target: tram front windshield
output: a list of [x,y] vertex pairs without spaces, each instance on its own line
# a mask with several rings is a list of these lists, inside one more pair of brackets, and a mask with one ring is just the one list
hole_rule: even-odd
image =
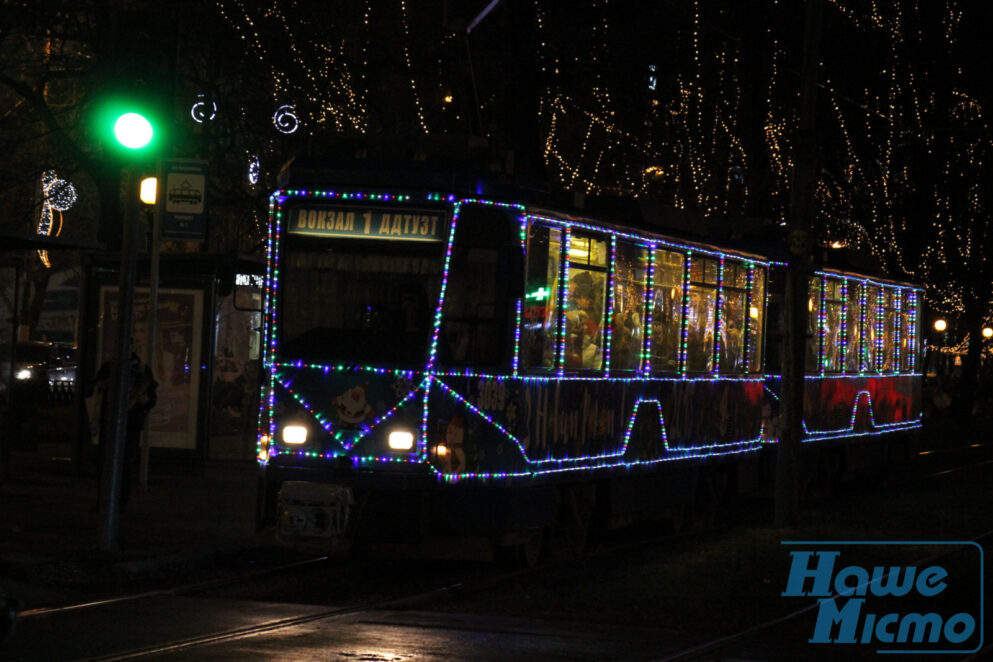
[[424,364],[428,355],[433,318],[441,283],[443,248],[440,243],[400,243],[301,239],[287,237],[280,263],[280,284],[276,301],[279,339],[278,354],[284,360],[415,366]]

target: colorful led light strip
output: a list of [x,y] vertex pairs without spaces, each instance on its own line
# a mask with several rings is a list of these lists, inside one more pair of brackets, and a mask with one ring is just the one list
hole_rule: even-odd
[[572,234],[571,227],[566,227],[562,234],[562,239],[560,249],[560,263],[559,267],[560,279],[559,297],[557,303],[557,330],[556,334],[558,376],[563,378],[565,374],[567,333],[566,320],[566,308],[568,304],[569,255]]
[[647,279],[645,289],[645,313],[644,317],[646,320],[644,341],[642,349],[642,375],[648,377],[651,373],[653,342],[653,302],[655,295],[656,263],[656,254],[657,244],[653,243],[649,248]]
[[[334,425],[330,418],[318,409],[307,403],[291,386],[293,380],[277,373],[276,378],[278,383],[290,394],[293,399],[310,413],[326,432],[332,435],[335,441],[339,442],[346,451],[350,449],[360,441],[365,438],[378,426],[389,419],[403,406],[417,394],[421,387],[416,388],[405,395],[391,408],[368,424],[364,424],[357,428],[351,428],[347,431],[357,433],[353,439],[343,442],[344,430],[335,430]],[[274,444],[279,443],[273,439]]]
[[679,367],[680,374],[685,377],[687,373],[688,353],[689,316],[690,298],[691,267],[690,265],[693,255],[693,251],[687,251],[684,257],[683,265],[682,304]]
[[[469,410],[481,416],[518,445],[527,460],[519,442],[495,421],[435,377],[444,375],[502,379],[517,379],[522,383],[562,381],[608,381],[622,383],[640,382],[761,381],[779,376],[719,377],[721,311],[725,255],[744,261],[748,267],[748,305],[752,305],[756,263],[767,267],[779,263],[767,261],[753,261],[741,255],[702,248],[658,238],[652,239],[572,219],[567,220],[526,214],[524,206],[480,200],[460,199],[453,195],[428,194],[427,201],[453,203],[453,214],[444,261],[441,290],[434,320],[434,328],[423,382],[374,423],[372,428],[391,416],[422,389],[423,396],[420,434],[415,457],[396,457],[354,456],[349,459],[356,465],[417,462],[426,464],[429,413],[429,392],[435,381]],[[558,362],[558,376],[518,376],[519,349],[523,302],[518,298],[515,337],[515,353],[512,376],[477,373],[469,369],[445,373],[434,370],[448,275],[456,228],[462,207],[467,204],[487,204],[520,210],[521,248],[526,248],[527,224],[532,220],[563,227],[560,245],[558,321],[555,343]],[[627,378],[610,377],[610,346],[613,329],[612,314],[608,317],[605,374],[596,376],[565,376],[565,306],[568,293],[568,256],[573,228],[609,234],[611,238],[611,263],[608,308],[612,313],[616,267],[616,241],[619,236],[650,246],[649,273],[645,293],[646,319],[649,325],[643,347],[645,371],[650,370],[651,334],[651,293],[655,280],[655,251],[660,245],[684,252],[683,273],[681,335],[679,358],[680,377],[644,377],[640,375]],[[267,245],[267,272],[263,321],[264,365],[268,372],[269,392],[260,407],[260,430],[267,419],[270,439],[275,440],[275,388],[278,368],[310,368],[323,370],[326,374],[334,370],[362,370],[382,374],[413,375],[413,371],[400,371],[372,366],[327,366],[300,362],[276,363],[278,330],[274,321],[278,314],[275,291],[280,279],[279,254],[284,202],[293,197],[319,197],[348,200],[370,200],[388,202],[409,202],[413,196],[392,194],[298,190],[287,190],[271,195],[269,234]],[[515,477],[526,477],[566,471],[606,469],[619,466],[632,467],[679,459],[751,452],[762,444],[763,429],[757,439],[730,443],[669,448],[660,401],[640,398],[635,404],[624,436],[623,449],[627,449],[642,402],[654,403],[658,409],[664,451],[679,452],[679,456],[644,461],[601,463],[617,457],[617,453],[560,459],[528,460],[531,464],[552,464],[554,468],[512,473],[482,473],[446,474],[432,467],[438,478],[447,481],[474,479],[488,480]],[[688,317],[691,260],[694,252],[720,260],[715,317],[715,363],[711,374],[687,378]],[[849,428],[808,433],[817,439],[839,436],[863,436],[919,426],[920,420],[876,425],[869,391],[860,391],[853,408],[852,423]],[[882,331],[884,325],[882,304],[883,288],[902,290],[893,284],[864,279],[860,294],[860,321],[864,320],[867,283],[878,284],[876,316],[877,342],[876,373],[881,365]],[[877,432],[852,434],[858,402],[863,392],[869,399],[870,419]],[[270,446],[267,456],[286,455],[328,459],[339,456],[335,452],[321,453],[314,451],[281,451]],[[911,333],[917,334],[917,289],[907,288],[911,294]],[[287,386],[287,391],[320,421],[322,417]],[[843,328],[847,331],[847,296],[843,296]],[[824,285],[822,280],[820,316],[824,315]],[[743,342],[746,352],[745,367],[749,369],[747,353],[750,341],[747,337]],[[851,375],[826,375],[820,378],[851,378]],[[910,372],[891,376],[920,375]],[[823,341],[821,341],[821,357],[823,369]],[[746,337],[751,322],[746,320]],[[584,462],[594,462],[583,466],[573,466]],[[910,363],[915,368],[913,354]]]
[[617,261],[617,236],[611,235],[610,240],[610,266],[607,276],[608,276],[606,309],[608,310],[606,322],[606,336],[604,342],[604,355],[603,368],[609,376],[611,369],[611,353],[613,341],[614,324],[616,313],[615,309],[616,303],[616,294],[615,290]]

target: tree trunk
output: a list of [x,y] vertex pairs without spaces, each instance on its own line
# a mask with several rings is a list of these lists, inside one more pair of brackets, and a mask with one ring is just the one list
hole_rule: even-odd
[[968,348],[962,367],[959,389],[960,401],[957,405],[960,416],[967,418],[971,417],[973,412],[983,344],[982,328],[985,309],[984,301],[978,297],[967,297],[965,304],[965,317],[968,335]]

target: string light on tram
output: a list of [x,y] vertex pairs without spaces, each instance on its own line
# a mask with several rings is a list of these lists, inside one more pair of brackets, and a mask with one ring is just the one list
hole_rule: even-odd
[[[416,442],[416,451],[401,457],[372,455],[346,456],[356,467],[402,462],[429,463],[429,402],[433,391],[444,393],[473,416],[477,416],[519,448],[524,466],[517,471],[447,473],[431,465],[430,469],[443,482],[528,477],[565,472],[651,465],[681,459],[749,453],[774,440],[766,440],[764,427],[760,426],[758,436],[740,441],[670,447],[659,400],[638,400],[634,408],[653,404],[659,411],[663,456],[634,460],[624,458],[637,416],[630,416],[622,446],[594,455],[565,458],[530,458],[520,440],[509,430],[503,419],[482,410],[444,381],[445,377],[477,378],[522,385],[549,383],[608,381],[614,383],[677,382],[740,382],[762,392],[766,376],[721,376],[717,367],[707,374],[688,375],[686,364],[691,260],[695,253],[720,259],[718,290],[723,288],[725,253],[661,240],[646,242],[642,237],[634,237],[653,251],[660,246],[674,247],[683,253],[682,321],[679,371],[674,376],[641,374],[618,378],[606,370],[602,376],[568,375],[564,373],[563,316],[559,315],[557,351],[559,370],[547,375],[518,375],[519,338],[524,321],[522,313],[523,299],[517,299],[514,365],[512,375],[492,375],[470,369],[449,372],[435,370],[443,308],[457,223],[465,204],[485,204],[520,210],[522,243],[528,223],[537,220],[562,227],[561,255],[568,255],[573,229],[586,229],[615,236],[634,236],[586,223],[524,215],[524,206],[470,199],[457,200],[451,195],[429,194],[427,200],[454,202],[429,355],[422,381],[377,420],[363,425],[357,434],[335,429],[329,418],[290,389],[294,377],[284,369],[312,369],[324,372],[360,370],[415,379],[415,373],[370,366],[307,364],[303,362],[276,363],[277,328],[270,320],[264,332],[267,339],[266,368],[270,374],[270,390],[267,402],[270,430],[275,426],[275,386],[277,382],[308,410],[346,451],[351,450],[377,426],[420,397],[421,421],[419,433],[410,437],[411,450]],[[292,198],[301,197],[406,202],[412,199],[410,195],[351,193],[328,191],[285,190],[270,197],[273,225],[267,250],[267,282],[270,289],[265,302],[266,318],[273,319],[277,312],[276,307],[280,257],[277,243],[284,218],[284,204]],[[871,289],[875,291],[877,303],[874,322],[881,337],[883,287],[906,293],[909,309],[916,312],[918,291],[866,280],[854,283],[859,289],[859,318],[865,319],[866,301]],[[873,436],[897,429],[920,427],[920,417],[890,424],[876,424],[870,397],[869,405],[872,430],[855,434],[854,425],[836,430],[807,431],[814,438]],[[747,302],[750,320],[761,315],[765,301],[752,300],[758,265],[767,268],[771,263],[744,261],[749,273]],[[259,457],[284,454],[331,459],[341,457],[341,451],[302,451],[259,447]],[[568,259],[560,264],[560,302],[567,295]],[[551,294],[542,287],[523,298],[543,301]],[[430,450],[436,458],[449,450],[444,444],[434,444]],[[817,375],[816,379],[851,378],[847,375]],[[859,392],[853,405],[853,419],[862,396],[869,392]],[[847,316],[848,280],[842,288]],[[654,283],[653,260],[649,261],[649,283]],[[879,377],[898,377],[910,373],[897,371]],[[879,372],[878,366],[859,366]],[[818,273],[823,280],[829,274]]]

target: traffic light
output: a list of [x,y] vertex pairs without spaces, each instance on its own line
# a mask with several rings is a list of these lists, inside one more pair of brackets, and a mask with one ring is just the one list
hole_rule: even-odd
[[118,116],[114,125],[114,134],[118,143],[128,149],[137,150],[143,149],[151,143],[154,137],[154,132],[151,122],[142,114],[135,112],[127,112]]
[[158,116],[154,104],[126,98],[107,99],[97,111],[97,131],[105,147],[127,161],[157,156],[165,143],[164,136],[165,123]]

